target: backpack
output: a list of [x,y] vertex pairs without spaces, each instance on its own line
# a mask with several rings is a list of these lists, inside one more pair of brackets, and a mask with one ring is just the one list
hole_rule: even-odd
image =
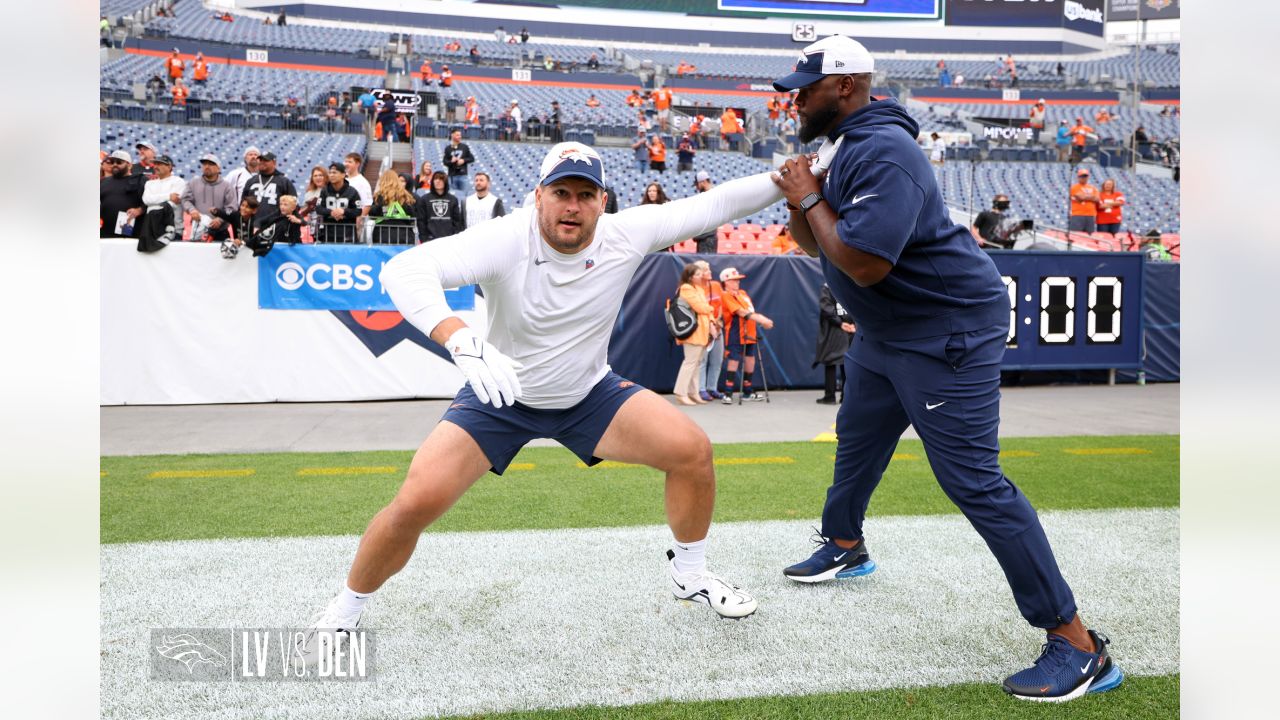
[[698,328],[697,316],[688,302],[681,297],[678,291],[675,296],[667,300],[664,310],[664,315],[668,331],[672,337],[678,340],[688,339]]

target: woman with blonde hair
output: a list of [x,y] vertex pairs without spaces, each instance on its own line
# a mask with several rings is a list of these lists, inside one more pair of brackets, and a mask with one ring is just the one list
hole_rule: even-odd
[[416,222],[415,204],[417,198],[408,190],[399,174],[393,170],[389,169],[380,174],[368,218],[374,223],[373,242],[377,244],[404,245],[415,245],[414,229]]
[[679,292],[681,298],[685,300],[697,315],[697,328],[689,337],[677,341],[683,348],[684,358],[679,370],[673,391],[676,401],[683,405],[699,405],[707,403],[699,395],[697,372],[711,339],[711,326],[714,309],[708,301],[704,287],[711,272],[695,263],[689,263],[682,271]]

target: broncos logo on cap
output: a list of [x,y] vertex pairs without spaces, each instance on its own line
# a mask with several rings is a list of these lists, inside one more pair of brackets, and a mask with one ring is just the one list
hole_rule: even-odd
[[592,158],[580,149],[576,148],[567,148],[560,153],[559,157],[559,161],[571,160],[575,162],[581,162],[592,165]]

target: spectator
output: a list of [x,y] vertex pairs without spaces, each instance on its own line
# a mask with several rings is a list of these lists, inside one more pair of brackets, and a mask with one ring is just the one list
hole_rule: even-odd
[[815,356],[813,366],[824,365],[824,395],[816,400],[817,404],[832,405],[839,404],[843,399],[837,399],[837,374],[845,354],[848,351],[855,328],[852,317],[835,299],[828,285],[823,283],[819,296],[819,326]]
[[405,187],[405,183],[396,171],[388,169],[380,176],[369,215],[374,223],[373,240],[374,244],[411,245],[415,244],[414,230],[417,214],[417,198]]
[[429,191],[433,169],[432,164],[430,160],[424,160],[420,167],[419,174],[413,178],[413,192],[415,196],[420,197],[424,194]]
[[548,72],[553,71],[557,67],[558,63],[555,62],[549,53],[544,55],[543,66],[544,70]]
[[607,214],[616,214],[618,211],[618,206],[616,194],[612,187],[605,187],[604,190],[606,198],[604,213]]
[[501,44],[505,43],[508,36],[503,26],[499,26],[494,32],[494,36],[497,43]]
[[1097,188],[1091,185],[1089,181],[1089,170],[1082,168],[1077,171],[1077,183],[1071,186],[1070,191],[1071,206],[1068,230],[1089,233],[1096,232],[1096,222],[1100,200]]
[[550,119],[550,131],[551,137],[550,139],[552,143],[558,143],[563,141],[563,131],[560,105],[558,101],[553,100],[551,104],[552,108]]
[[979,245],[1010,249],[1011,247],[1002,236],[1001,230],[1004,222],[1004,214],[1011,206],[1009,195],[1001,193],[994,196],[991,210],[984,210],[978,214],[971,227],[971,232]]
[[179,49],[174,47],[171,55],[166,59],[165,64],[170,82],[183,77],[185,70],[185,64],[179,54]]
[[934,165],[941,166],[945,163],[946,144],[937,132],[931,133],[930,154],[930,162]]
[[479,125],[480,121],[479,114],[478,103],[473,96],[468,96],[464,102],[464,111],[465,123],[468,125]]
[[209,68],[208,64],[204,59],[201,52],[197,52],[193,65],[193,82],[204,87],[207,83],[209,75]]
[[155,74],[146,82],[145,89],[147,98],[149,102],[156,102],[166,91],[166,84],[159,74]]
[[687,303],[697,316],[697,326],[693,333],[685,339],[676,341],[683,349],[683,361],[679,369],[673,390],[673,395],[679,404],[689,406],[705,404],[707,400],[702,399],[699,393],[697,373],[711,340],[713,307],[708,301],[705,289],[707,271],[695,263],[689,263],[682,269],[679,288],[679,297]]
[[467,197],[464,204],[465,227],[470,228],[490,219],[504,216],[506,212],[502,200],[490,191],[490,177],[487,172],[479,171],[474,175],[474,184],[475,192]]
[[132,159],[128,151],[118,150],[111,153],[106,160],[110,166],[111,175],[100,180],[100,238],[132,236],[134,222],[143,212],[143,176],[131,174]]
[[225,239],[229,228],[234,221],[239,199],[234,186],[221,176],[220,161],[216,155],[206,153],[200,157],[201,176],[187,183],[181,197],[183,210],[190,220],[192,227],[191,241],[221,241]]
[[284,195],[279,198],[279,212],[269,219],[255,218],[252,231],[246,244],[252,250],[254,258],[264,256],[278,243],[297,244],[301,241],[301,232],[304,222],[298,215],[298,198],[292,195]]
[[510,117],[514,125],[514,133],[511,139],[517,142],[521,141],[521,135],[523,128],[523,113],[520,107],[518,99],[512,99],[510,103],[509,112]]
[[394,100],[387,98],[381,102],[379,109],[376,115],[375,120],[381,132],[378,138],[393,139],[400,141],[405,140],[400,135],[397,123],[397,112]]
[[1112,116],[1106,107],[1102,107],[1095,114],[1095,121],[1098,125],[1111,123]]
[[436,77],[430,60],[425,57],[419,69],[420,79],[423,85],[426,86],[434,85]]
[[148,140],[141,140],[134,146],[139,154],[139,161],[132,166],[132,175],[143,177],[144,182],[156,178],[156,173],[154,166],[154,162],[157,152],[156,146]]
[[794,240],[789,233],[785,225],[780,232],[773,236],[771,244],[771,252],[775,255],[801,255],[805,253]]
[[635,108],[641,108],[643,104],[643,99],[637,90],[633,90],[624,98],[624,102],[630,107]]
[[297,196],[293,183],[282,173],[276,170],[276,156],[271,152],[265,152],[259,155],[257,172],[251,176],[246,183],[241,197],[251,194],[258,200],[259,205],[255,214],[256,221],[263,223],[271,222],[279,211],[278,198],[284,195]]
[[599,61],[598,56],[594,51],[590,56],[586,64],[587,68],[593,71],[598,70],[600,65]]
[[1060,60],[1056,66],[1056,75],[1060,77],[1064,75],[1065,70],[1065,66]]
[[695,150],[704,148],[703,137],[702,139],[704,123],[706,119],[704,115],[698,113],[691,118],[688,135]]
[[181,177],[173,174],[173,160],[166,155],[158,155],[154,162],[156,178],[145,183],[142,198],[145,210],[138,236],[138,250],[142,252],[156,251],[181,238],[182,228],[179,220],[182,195],[187,186]]
[[110,155],[104,151],[100,150],[100,180],[111,176],[112,164],[112,159]]
[[1151,141],[1143,125],[1139,124],[1135,129],[1132,136],[1132,143],[1136,152],[1143,158],[1150,158],[1151,154],[1150,148],[1151,146]]
[[431,188],[418,202],[417,221],[420,242],[423,243],[462,232],[466,227],[464,215],[457,197],[449,192],[450,184],[453,176],[448,176],[444,171],[437,171],[432,175]]
[[631,145],[636,163],[637,172],[644,173],[648,166],[649,157],[648,140],[645,129],[642,127],[637,129],[637,133]]
[[1071,134],[1066,120],[1061,120],[1056,133],[1055,142],[1057,153],[1057,158],[1059,162],[1066,162],[1069,158],[1069,152],[1071,145]]
[[1046,111],[1045,100],[1041,97],[1029,112],[1029,125],[1032,131],[1033,143],[1038,143],[1039,138],[1045,127],[1046,115]]
[[276,25],[284,28],[287,24],[287,20],[285,8],[281,7],[278,15],[276,21]]
[[356,218],[362,214],[363,203],[358,192],[349,182],[343,165],[335,162],[328,166],[328,183],[320,195],[317,212],[321,223],[317,242],[336,242],[349,243],[357,241]]
[[361,110],[366,117],[372,117],[374,112],[377,101],[377,97],[373,94],[371,90],[367,89],[358,97],[358,102]]
[[444,45],[444,50],[448,52],[457,52],[461,50],[461,43],[455,39],[451,40]]
[[469,146],[461,141],[462,134],[460,130],[455,130],[451,133],[450,144],[444,148],[442,162],[447,169],[448,183],[453,190],[463,192],[467,189],[469,173],[469,166],[476,160]]
[[677,146],[677,172],[693,171],[693,167],[694,157],[696,153],[690,134],[686,132],[681,137]]
[[520,34],[520,39],[522,44],[527,44],[529,40],[529,34],[526,28],[522,28]]
[[703,272],[703,287],[708,303],[713,307],[709,326],[711,339],[695,375],[699,388],[699,398],[707,402],[724,398],[716,388],[724,359],[724,338],[722,312],[722,299],[723,289],[721,283],[715,280],[709,262],[698,259],[695,263]]
[[664,86],[661,87],[652,94],[653,105],[657,112],[657,117],[660,128],[663,133],[668,132],[670,128],[669,118],[673,95],[671,90]]
[[100,17],[99,29],[100,35],[100,47],[113,47],[111,25],[106,15]]
[[723,319],[725,327],[727,358],[724,384],[726,389],[722,400],[723,404],[732,404],[737,381],[736,375],[742,363],[744,376],[741,389],[743,400],[763,400],[754,392],[751,378],[754,372],[757,336],[757,324],[765,329],[771,329],[774,323],[767,317],[755,311],[752,301],[744,289],[740,288],[740,281],[746,277],[730,266],[721,271],[720,280],[723,286]]
[[[717,230],[713,228],[706,233],[694,237],[697,247],[697,252],[703,254],[716,254],[718,250]],[[706,170],[696,172],[695,181],[695,193],[703,193],[710,189],[714,184],[710,175]],[[718,376],[707,386],[714,391]],[[719,282],[716,282],[718,294]],[[720,345],[724,346],[722,339]]]
[[655,181],[648,184],[642,194],[640,205],[657,204],[664,204],[670,201],[661,184]]
[[253,237],[255,216],[260,205],[256,197],[250,195],[241,199],[238,215],[235,222],[234,237],[223,240],[220,250],[223,259],[234,260],[237,256],[239,247],[245,244],[245,240]]
[[948,87],[952,85],[952,76],[949,70],[944,67],[939,73],[938,82],[940,87]]
[[651,136],[646,144],[648,150],[649,162],[649,168],[654,171],[660,172],[665,172],[666,146],[660,135],[656,133]]
[[245,185],[250,177],[257,173],[260,150],[254,146],[250,146],[243,154],[244,165],[235,169],[226,175],[226,180],[235,187],[238,198],[242,198]]
[[309,237],[305,238],[304,242],[314,242],[319,234],[319,215],[316,211],[319,204],[320,195],[328,184],[328,178],[327,169],[321,165],[316,165],[311,169],[308,182],[304,191],[303,204],[299,211],[299,215],[307,221]]
[[185,107],[187,103],[187,99],[190,95],[190,91],[181,78],[176,78],[171,91],[174,106]]
[[742,127],[736,112],[731,108],[726,107],[721,115],[720,124],[720,128],[721,134],[728,144],[731,150],[737,151],[739,147],[739,142],[741,139]]
[[367,216],[373,201],[373,193],[368,179],[363,176],[362,169],[364,162],[363,156],[355,151],[344,156],[343,165],[347,181],[358,193],[360,200],[360,206],[363,210],[362,214]]
[[1084,124],[1083,117],[1077,117],[1075,125],[1069,131],[1072,139],[1071,162],[1073,165],[1078,164],[1083,160],[1083,156],[1086,144],[1090,139],[1096,140],[1097,138],[1093,127]]
[[1099,205],[1097,215],[1097,231],[1115,234],[1121,231],[1123,206],[1127,203],[1124,194],[1118,191],[1114,179],[1107,179],[1102,183],[1099,195]]
[[477,45],[473,44],[470,49],[468,53],[472,64],[476,65],[480,64],[481,57]]
[[592,92],[586,101],[585,104],[587,107],[596,108],[600,106],[600,102]]

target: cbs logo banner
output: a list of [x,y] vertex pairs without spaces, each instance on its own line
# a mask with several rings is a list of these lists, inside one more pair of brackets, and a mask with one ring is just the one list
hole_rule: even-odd
[[[396,309],[380,282],[381,270],[392,257],[410,248],[403,246],[372,246],[276,245],[270,253],[258,259],[258,306],[262,309],[392,311]],[[474,287],[448,291],[445,296],[454,310],[469,310],[474,308]]]

